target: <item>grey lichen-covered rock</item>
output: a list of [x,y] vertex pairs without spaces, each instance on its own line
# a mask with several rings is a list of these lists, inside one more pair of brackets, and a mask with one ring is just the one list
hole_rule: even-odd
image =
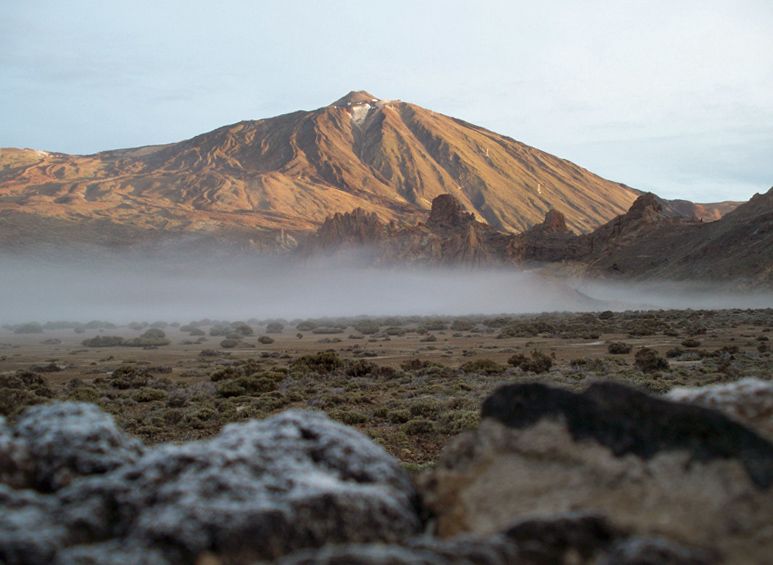
[[41,491],[55,491],[81,476],[105,473],[136,460],[143,450],[141,442],[127,435],[117,427],[112,417],[91,404],[74,402],[63,402],[29,407],[19,418],[13,430],[12,439],[17,453],[23,451],[29,468],[28,487]]
[[24,489],[14,489],[0,483],[0,563],[51,563],[59,548],[68,540],[68,530],[61,524],[57,523],[58,502],[55,498]]
[[30,476],[32,469],[32,464],[25,444],[17,440],[14,436],[13,430],[8,424],[4,417],[0,417],[0,483],[17,488],[23,488],[28,486]]
[[698,387],[677,387],[669,391],[667,395],[669,399],[716,409],[747,425],[770,440],[773,440],[773,382],[749,377],[734,382]]
[[459,437],[446,448],[436,469],[421,476],[421,491],[426,504],[437,514],[439,535],[446,537],[465,532],[492,534],[507,526],[513,519],[551,515],[572,510],[597,513],[608,517],[616,526],[647,536],[662,536],[690,545],[719,550],[731,562],[757,563],[773,553],[773,489],[771,485],[772,444],[714,410],[666,401],[620,385],[597,385],[580,394],[537,384],[503,386],[484,403],[482,423],[478,430]]
[[406,541],[401,544],[351,544],[297,552],[282,559],[280,565],[332,565],[337,564],[358,565],[445,565],[449,564],[506,565],[604,564],[627,565],[705,565],[716,562],[716,556],[708,552],[682,546],[663,539],[633,537],[613,527],[599,516],[569,514],[546,519],[526,520],[490,536],[467,535],[448,540],[423,537]]
[[[214,439],[177,445],[167,444],[139,451],[138,445],[127,441],[95,406],[65,404],[48,406],[46,410],[25,415],[12,433],[46,464],[35,466],[36,484],[51,492],[44,494],[3,487],[5,495],[12,503],[0,521],[0,563],[39,563],[57,559],[60,563],[147,562],[189,563],[209,553],[226,562],[248,563],[257,559],[274,559],[290,551],[335,542],[392,542],[417,533],[421,526],[414,487],[399,463],[365,436],[318,413],[290,411],[268,419],[229,425]],[[50,427],[55,421],[61,424],[59,436]],[[34,543],[30,531],[41,539]],[[82,453],[71,453],[79,445]],[[21,551],[29,545],[34,551]]]
[[133,540],[129,542],[112,540],[107,542],[84,545],[78,545],[61,550],[57,553],[55,561],[56,565],[171,565],[173,564],[169,561],[163,551],[150,547],[145,546]]

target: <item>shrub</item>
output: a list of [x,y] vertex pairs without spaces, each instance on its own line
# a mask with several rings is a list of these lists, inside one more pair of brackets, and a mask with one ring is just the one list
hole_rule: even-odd
[[378,332],[380,328],[379,324],[373,321],[369,320],[362,320],[364,321],[359,321],[353,324],[353,328],[360,333],[366,335],[370,335],[374,334]]
[[377,364],[364,360],[357,360],[348,364],[345,370],[345,375],[352,377],[366,377],[371,376],[380,369]]
[[681,356],[684,352],[684,350],[678,347],[674,347],[676,348],[669,349],[665,354],[667,358],[676,358]]
[[143,387],[136,391],[132,394],[132,398],[137,402],[148,402],[161,400],[165,400],[167,397],[166,391],[158,389]]
[[210,376],[210,380],[213,382],[217,382],[236,378],[242,375],[242,371],[234,366],[229,366],[217,370],[213,372]]
[[511,365],[519,369],[523,364],[528,362],[528,358],[524,354],[520,353],[516,353],[509,358],[507,362]]
[[236,339],[232,338],[226,338],[220,342],[220,347],[226,349],[233,348],[237,347],[240,343],[240,341]]
[[464,372],[469,373],[485,374],[488,375],[499,374],[505,371],[506,367],[489,359],[479,359],[466,362],[460,367]]
[[31,322],[18,325],[13,328],[14,334],[34,334],[43,333],[44,329],[40,323],[35,322]]
[[268,336],[262,336],[258,338],[258,342],[262,344],[266,345],[274,343],[274,339]]
[[471,322],[467,320],[458,319],[453,321],[450,327],[451,331],[470,331],[474,329],[475,325]]
[[589,371],[600,372],[605,369],[605,365],[603,359],[593,358],[578,358],[570,361],[569,364],[570,368],[575,371]]
[[405,371],[419,371],[429,369],[436,367],[441,367],[436,363],[416,358],[412,358],[405,361],[400,364],[401,368]]
[[531,359],[522,354],[515,354],[508,359],[508,363],[527,372],[541,373],[549,371],[553,363],[551,358],[543,353],[535,350],[531,352]]
[[234,380],[227,381],[220,384],[217,388],[217,394],[222,397],[229,397],[246,395],[251,394],[261,394],[271,392],[277,389],[277,384],[275,376],[264,373],[257,373],[252,375],[240,377]]
[[447,325],[444,321],[440,320],[429,320],[422,323],[419,327],[420,330],[425,331],[442,331],[447,329]]
[[152,376],[147,369],[128,366],[120,366],[112,372],[108,378],[109,385],[117,389],[136,389],[144,387],[150,382]]
[[419,435],[432,433],[435,429],[435,424],[431,421],[425,418],[415,418],[402,425],[402,430],[409,435]]
[[274,321],[275,322],[269,322],[266,326],[266,333],[275,334],[280,334],[284,331],[284,326],[282,323]]
[[339,421],[347,425],[351,425],[362,424],[368,421],[368,417],[360,412],[349,410],[336,410],[329,415],[334,419]]
[[423,398],[425,399],[414,400],[408,409],[412,417],[423,417],[434,418],[440,415],[442,408],[439,402],[431,398]]
[[645,347],[636,352],[635,359],[635,364],[642,372],[654,372],[662,370],[669,370],[669,363],[653,349]]
[[629,344],[621,342],[611,342],[608,346],[608,352],[611,354],[627,354],[631,352],[632,346]]
[[304,371],[313,372],[321,374],[329,374],[343,366],[343,362],[337,354],[333,351],[325,351],[314,354],[302,356],[297,359],[291,364],[291,368],[297,371]]
[[133,347],[163,346],[169,344],[170,342],[166,337],[166,335],[164,331],[158,328],[151,328],[143,333],[141,336],[124,342],[123,345]]
[[82,341],[82,345],[86,347],[113,347],[120,346],[124,345],[125,339],[119,336],[97,336],[93,338],[87,339]]
[[235,322],[230,325],[230,330],[227,334],[238,336],[247,337],[254,335],[254,330],[250,326],[243,322]]

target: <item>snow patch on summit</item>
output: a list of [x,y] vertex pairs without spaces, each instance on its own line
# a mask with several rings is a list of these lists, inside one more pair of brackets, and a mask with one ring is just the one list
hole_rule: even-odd
[[364,122],[373,107],[368,103],[350,104],[350,110],[352,121],[355,125],[361,126]]

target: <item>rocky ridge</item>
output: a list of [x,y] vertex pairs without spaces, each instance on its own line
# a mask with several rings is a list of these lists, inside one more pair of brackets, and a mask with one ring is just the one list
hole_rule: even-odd
[[589,275],[637,278],[739,280],[750,285],[770,285],[773,280],[773,188],[764,195],[758,195],[717,221],[708,223],[674,214],[667,202],[650,193],[640,195],[628,211],[589,233],[578,235],[571,231],[563,214],[555,209],[548,210],[543,221],[518,234],[499,231],[477,220],[459,200],[448,194],[436,197],[426,222],[405,228],[383,224],[377,217],[358,210],[348,214],[338,214],[307,240],[300,253],[336,253],[351,243],[363,240],[366,232],[371,259],[376,263],[391,264],[409,263],[537,266],[552,263],[572,263]]

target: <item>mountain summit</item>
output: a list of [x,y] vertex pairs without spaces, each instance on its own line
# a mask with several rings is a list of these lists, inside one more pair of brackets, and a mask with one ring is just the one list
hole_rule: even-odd
[[338,107],[347,107],[358,104],[363,104],[368,103],[373,104],[381,100],[366,91],[361,90],[359,91],[351,91],[343,97],[334,102],[329,106]]
[[[484,128],[399,100],[381,100],[366,91],[352,91],[329,106],[229,125],[178,143],[103,152],[91,155],[70,155],[25,149],[0,149],[0,230],[34,225],[33,236],[59,241],[73,233],[116,233],[127,229],[145,234],[188,233],[221,234],[272,243],[314,231],[329,216],[360,208],[386,222],[410,226],[423,219],[437,196],[450,193],[473,218],[502,231],[521,232],[541,221],[550,209],[562,213],[570,230],[585,233],[626,211],[639,193],[624,185],[603,179],[579,166]],[[12,233],[5,241],[19,241],[21,236]]]

